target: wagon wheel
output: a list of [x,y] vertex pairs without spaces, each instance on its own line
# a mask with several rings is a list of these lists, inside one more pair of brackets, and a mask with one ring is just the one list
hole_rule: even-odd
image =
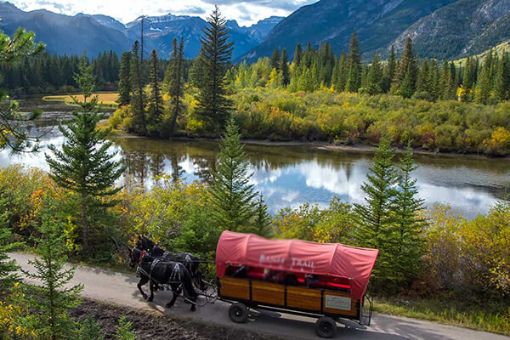
[[230,306],[229,311],[229,316],[232,321],[236,323],[246,323],[248,320],[249,316],[249,312],[247,306],[241,303],[235,303]]
[[317,320],[316,325],[316,331],[317,335],[323,338],[331,338],[335,336],[337,331],[337,326],[336,322],[332,318],[324,316],[322,316]]

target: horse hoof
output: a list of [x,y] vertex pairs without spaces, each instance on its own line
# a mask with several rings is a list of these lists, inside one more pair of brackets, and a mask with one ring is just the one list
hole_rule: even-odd
[[195,312],[196,311],[196,307],[194,305],[191,309],[191,312]]
[[143,299],[146,300],[148,299],[148,296],[147,295],[143,295]]
[[168,303],[164,306],[169,309],[173,307],[173,304],[169,303]]
[[148,298],[147,300],[148,302],[152,302],[153,300],[153,298]]

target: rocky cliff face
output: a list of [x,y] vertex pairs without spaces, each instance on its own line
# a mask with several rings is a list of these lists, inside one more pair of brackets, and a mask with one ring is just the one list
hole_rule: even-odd
[[411,37],[421,56],[430,56],[438,58],[452,58],[479,53],[510,38],[510,0],[460,0],[441,8],[429,15],[422,18],[401,33],[394,43],[398,48],[402,48],[406,38]]

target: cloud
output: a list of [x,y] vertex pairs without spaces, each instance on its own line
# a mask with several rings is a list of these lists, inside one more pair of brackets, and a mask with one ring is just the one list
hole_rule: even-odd
[[160,15],[169,13],[181,15],[188,15],[206,17],[212,10],[215,4],[219,4],[221,12],[229,19],[236,19],[240,25],[251,25],[262,19],[275,15],[280,16],[286,16],[303,5],[315,2],[318,0],[240,0],[189,0],[185,1],[179,0],[154,0],[150,1],[142,0],[130,0],[128,7],[123,0],[61,0],[57,1],[45,0],[10,0],[13,4],[24,10],[33,10],[42,8],[62,14],[73,15],[78,13],[95,14],[103,14],[111,16],[122,22],[127,23],[142,15]]

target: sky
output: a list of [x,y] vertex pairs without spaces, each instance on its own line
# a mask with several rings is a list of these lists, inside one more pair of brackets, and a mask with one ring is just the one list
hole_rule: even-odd
[[72,15],[79,13],[94,14],[103,14],[111,16],[124,23],[128,23],[141,15],[161,15],[166,14],[199,16],[205,18],[213,8],[215,4],[219,5],[223,15],[229,19],[236,19],[241,26],[249,26],[262,19],[272,16],[287,16],[301,6],[316,2],[317,0],[194,0],[88,0],[10,0],[9,2],[26,11],[44,8],[51,11],[63,14]]

